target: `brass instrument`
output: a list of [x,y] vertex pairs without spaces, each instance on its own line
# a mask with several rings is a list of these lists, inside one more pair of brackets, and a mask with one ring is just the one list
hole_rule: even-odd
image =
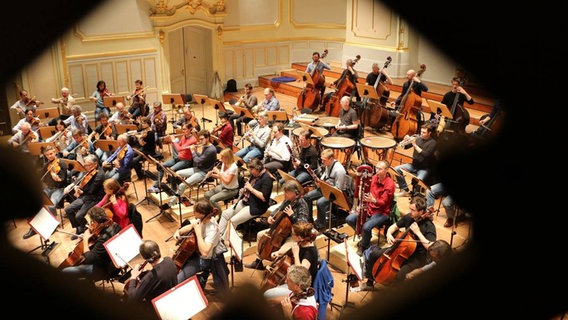
[[412,142],[416,140],[419,136],[418,134],[415,134],[411,136],[407,135],[406,134],[402,141],[400,141],[398,145],[403,148],[404,148],[410,144],[412,144]]
[[371,166],[367,165],[360,165],[357,169],[357,177],[355,185],[354,203],[353,208],[359,207],[357,211],[353,210],[358,214],[355,232],[356,237],[361,235],[363,225],[366,221],[369,215],[368,204],[364,199],[365,194],[370,194],[371,180],[373,174],[373,170]]

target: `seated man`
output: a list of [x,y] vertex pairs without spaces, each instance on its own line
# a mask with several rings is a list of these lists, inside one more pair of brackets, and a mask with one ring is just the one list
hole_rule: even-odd
[[359,121],[357,113],[351,106],[351,98],[348,96],[344,96],[340,99],[340,103],[342,108],[340,111],[339,116],[340,119],[338,123],[335,127],[336,131],[331,136],[340,136],[349,138],[353,139],[357,139],[359,135]]
[[261,159],[263,156],[265,147],[266,147],[269,141],[271,133],[271,129],[268,125],[268,120],[267,116],[265,112],[260,112],[257,117],[258,121],[258,125],[257,125],[243,135],[242,139],[245,139],[251,143],[248,146],[243,148],[236,153],[237,156],[243,159],[244,162],[248,164],[249,160],[253,158]]
[[265,168],[272,174],[276,174],[278,169],[288,171],[291,164],[290,162],[292,154],[291,155],[292,141],[284,133],[284,124],[280,122],[272,126],[273,138],[270,144],[266,147],[263,160]]
[[[298,140],[300,150],[298,158],[294,157],[292,161],[293,170],[289,172],[289,176],[295,177],[302,186],[306,185],[308,182],[313,181],[313,179],[306,169],[305,166],[307,165],[313,171],[317,170],[319,166],[318,159],[319,161],[319,154],[315,146],[311,142],[311,132],[307,130],[303,130],[299,133]],[[280,179],[280,184],[284,184],[284,179]]]
[[117,140],[118,144],[118,149],[112,153],[102,164],[104,169],[111,168],[106,174],[105,178],[113,178],[117,180],[121,185],[126,181],[131,180],[131,173],[133,166],[133,160],[135,153],[132,147],[128,143],[129,137],[125,133],[118,136]]

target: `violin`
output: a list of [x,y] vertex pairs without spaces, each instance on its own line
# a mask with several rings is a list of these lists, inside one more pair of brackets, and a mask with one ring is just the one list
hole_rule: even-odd
[[[123,293],[123,301],[127,296],[128,290],[130,282],[133,279],[129,279],[124,282]],[[144,272],[143,270],[135,280],[138,281],[144,277],[148,272],[148,270],[145,270]],[[148,262],[146,259],[138,268],[137,270],[141,270],[145,267]]]

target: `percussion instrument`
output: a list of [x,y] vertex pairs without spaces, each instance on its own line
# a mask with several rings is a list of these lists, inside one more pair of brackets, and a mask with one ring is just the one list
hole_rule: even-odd
[[321,145],[326,148],[332,149],[334,152],[334,158],[344,166],[347,171],[349,167],[351,162],[351,157],[353,153],[356,144],[354,140],[349,138],[343,137],[324,137],[321,142]]
[[336,129],[335,130],[335,126],[339,123],[340,119],[339,117],[321,117],[315,122],[315,126],[322,127],[328,130],[330,134],[334,134],[333,133]]
[[370,136],[359,139],[362,146],[363,162],[368,163],[375,165],[378,161],[382,160],[386,160],[390,164],[394,155],[394,151],[396,146],[396,142],[394,139],[380,136]]
[[300,128],[296,128],[292,131],[293,135],[292,140],[295,146],[299,149],[299,137],[300,133],[304,130],[317,130],[317,134],[312,133],[311,137],[311,141],[312,145],[314,145],[318,151],[321,151],[321,139],[318,135],[318,134],[324,137],[330,132],[326,129],[318,127],[313,127],[309,129],[305,129],[304,127],[298,127]]

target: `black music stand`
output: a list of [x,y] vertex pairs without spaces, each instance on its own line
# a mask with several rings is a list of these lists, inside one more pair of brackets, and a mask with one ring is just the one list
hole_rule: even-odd
[[[149,197],[148,198],[147,184],[147,180],[146,178],[148,170],[144,169],[144,167],[142,167],[142,169],[144,173],[143,177],[145,194],[145,198],[136,203],[135,206],[137,206],[146,200],[149,204],[153,203]],[[133,148],[134,151],[144,159],[147,163],[150,163],[154,160],[149,159],[149,157],[145,154],[139,150],[135,148]]]
[[184,104],[185,106],[185,101],[182,94],[163,94],[162,97],[162,104],[171,104],[171,110],[172,114],[171,119],[168,121],[172,123],[176,122],[174,111],[174,104],[177,104],[177,109],[179,110]]
[[[163,214],[165,211],[163,204],[162,194],[162,190],[161,186],[162,184],[161,179],[158,179],[159,201],[159,206],[158,206],[160,210],[157,214],[151,217],[145,221],[147,223],[152,220]],[[168,172],[161,162],[149,155],[147,157],[153,161],[156,165],[156,168],[161,167],[164,172]],[[168,217],[172,222],[175,220],[168,215]]]
[[[162,167],[166,173],[167,172],[170,176],[187,185],[190,191],[191,196],[191,192],[192,186],[187,183],[185,178],[182,177],[174,171],[169,167],[166,167],[162,166]],[[183,226],[182,223],[182,198],[185,196],[182,194],[178,194],[177,190],[173,190],[174,195],[178,198],[178,208],[180,224],[180,227]]]
[[212,120],[205,118],[204,109],[204,107],[205,103],[209,101],[209,99],[206,95],[194,94],[193,95],[193,99],[199,103],[200,103],[202,110],[202,116],[201,120],[202,122],[202,128],[205,129],[205,122],[211,123],[213,121]]
[[231,288],[235,287],[234,286],[234,272],[243,272],[242,258],[244,254],[243,249],[243,241],[240,237],[231,221],[229,219],[229,223],[227,228],[229,245],[231,252],[231,257],[230,261],[231,269]]
[[47,195],[43,192],[43,202],[44,206],[40,210],[33,218],[28,221],[28,223],[33,230],[39,235],[40,239],[40,245],[29,251],[28,250],[28,255],[39,249],[41,250],[41,255],[46,258],[46,261],[49,265],[49,254],[54,248],[58,244],[55,242],[50,243],[49,238],[53,233],[56,229],[59,223],[54,215],[48,210],[48,206],[53,206],[53,204]]
[[330,201],[328,213],[328,230],[323,234],[327,236],[328,245],[327,248],[327,259],[329,262],[331,238],[338,243],[343,241],[346,236],[345,234],[340,234],[336,231],[332,229],[332,213],[334,204],[349,212],[350,208],[347,200],[343,191],[325,182],[321,181],[319,184],[322,195]]
[[209,98],[209,104],[214,105],[214,107],[217,111],[216,115],[216,119],[215,126],[218,126],[219,118],[218,114],[219,112],[223,112],[227,113],[227,111],[223,104],[219,100],[215,99]]

